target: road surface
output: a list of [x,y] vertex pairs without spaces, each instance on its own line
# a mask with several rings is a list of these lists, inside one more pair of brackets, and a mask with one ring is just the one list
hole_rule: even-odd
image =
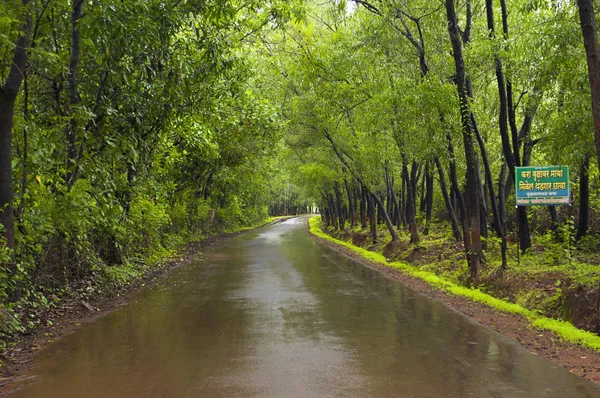
[[462,397],[600,397],[599,388],[544,359],[529,353],[515,342],[483,327],[442,304],[416,293],[385,276],[314,241],[306,232],[306,218],[293,219],[233,238],[205,251],[197,261],[175,269],[158,285],[139,292],[130,305],[87,325],[52,345],[38,356],[32,378],[10,397]]

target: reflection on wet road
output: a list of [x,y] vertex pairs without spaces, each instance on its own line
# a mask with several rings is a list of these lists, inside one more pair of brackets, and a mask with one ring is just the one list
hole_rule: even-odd
[[484,328],[441,304],[417,294],[386,277],[312,240],[306,232],[305,219],[294,219],[229,240],[218,247],[209,249],[194,263],[176,269],[158,286],[139,293],[131,305],[100,319],[52,345],[36,359],[35,377],[10,397],[454,397],[599,397],[600,389],[546,360],[531,354],[508,339]]

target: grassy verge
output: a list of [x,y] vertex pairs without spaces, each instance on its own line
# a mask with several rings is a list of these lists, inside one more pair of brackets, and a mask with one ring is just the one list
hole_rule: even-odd
[[366,250],[351,243],[334,238],[322,231],[318,215],[309,219],[310,232],[314,235],[326,240],[345,247],[366,259],[401,271],[413,277],[424,281],[433,287],[454,295],[464,297],[475,302],[481,303],[502,312],[521,315],[529,321],[531,327],[542,330],[551,331],[563,340],[600,351],[600,337],[593,333],[579,329],[570,323],[546,317],[537,312],[525,308],[520,305],[494,297],[475,288],[470,288],[456,284],[428,271],[424,271],[405,262],[389,262],[382,254]]
[[104,267],[101,271],[101,278],[94,281],[94,288],[99,290],[99,293],[102,294],[103,289],[118,289],[133,283],[144,278],[145,276],[169,267],[168,265],[181,259],[181,252],[191,245],[205,241],[209,239],[221,236],[226,236],[256,229],[280,219],[286,219],[290,216],[281,216],[279,217],[270,217],[249,226],[238,226],[231,228],[223,228],[204,234],[194,234],[172,248],[159,250],[151,256],[142,261],[134,262],[130,262],[118,267]]
[[[106,267],[91,274],[60,289],[40,291],[35,292],[35,296],[14,304],[13,313],[0,305],[0,376],[13,375],[28,361],[28,355],[42,345],[61,335],[74,321],[81,322],[92,317],[101,309],[110,311],[118,306],[118,302],[130,292],[154,282],[161,272],[184,260],[189,254],[196,252],[202,243],[213,238],[230,235],[259,228],[274,221],[289,217],[271,217],[250,226],[223,229],[207,234],[198,233],[187,237],[169,248],[161,248],[145,258],[140,258],[133,261],[127,261],[118,266]],[[81,303],[85,303],[89,307],[83,308]]]
[[117,266],[105,266],[94,269],[89,274],[62,287],[53,289],[38,289],[17,303],[12,303],[12,308],[5,308],[0,303],[0,351],[4,350],[9,342],[14,343],[19,334],[26,333],[44,327],[52,326],[57,319],[52,315],[66,302],[93,302],[109,296],[122,294],[132,287],[145,287],[145,280],[162,271],[169,268],[174,264],[182,260],[186,251],[195,250],[195,245],[212,238],[243,232],[255,229],[285,217],[271,217],[250,226],[223,229],[207,234],[193,234],[168,247],[153,248],[152,254],[133,259],[127,259],[121,264]]

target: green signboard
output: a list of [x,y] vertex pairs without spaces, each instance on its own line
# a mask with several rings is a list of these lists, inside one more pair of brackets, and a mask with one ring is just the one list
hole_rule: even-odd
[[570,195],[569,172],[567,166],[546,166],[544,167],[516,167],[515,173],[516,203],[517,206],[545,205],[570,205]]

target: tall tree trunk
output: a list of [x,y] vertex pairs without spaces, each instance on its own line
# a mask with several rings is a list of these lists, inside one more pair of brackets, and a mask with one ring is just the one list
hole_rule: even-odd
[[338,230],[340,229],[339,220],[337,210],[333,196],[330,192],[327,197],[328,201],[328,205],[329,205],[332,224],[335,229]]
[[392,224],[394,224],[393,203],[393,202],[391,198],[392,195],[390,191],[390,187],[387,178],[387,177],[384,173],[384,179],[386,183],[385,201],[386,205],[386,210],[392,221]]
[[363,186],[364,194],[367,204],[367,214],[369,219],[370,231],[373,245],[377,242],[377,226],[374,201],[371,194]]
[[[511,145],[509,136],[508,115],[508,108],[505,79],[502,62],[497,52],[494,53],[495,68],[500,106],[499,115],[499,123],[503,154],[510,171],[511,176],[514,180],[514,168],[516,165],[516,160]],[[487,22],[490,39],[494,40],[496,36],[495,31],[494,13],[493,0],[486,0],[486,8]]]
[[505,161],[501,167],[500,174],[498,178],[498,204],[500,219],[501,224],[502,222],[502,227],[507,233],[506,214],[506,199],[505,195],[507,176],[507,167]]
[[385,223],[392,238],[392,242],[394,242],[399,241],[399,237],[394,227],[388,214],[385,210],[384,204],[383,203],[377,194],[373,193],[371,193],[371,195],[376,203],[377,203],[381,211],[381,215],[384,220]]
[[507,168],[505,161],[501,167],[498,185],[498,198],[499,218],[500,216],[499,222],[501,223],[501,227],[504,232],[503,236],[501,238],[501,243],[502,269],[507,269],[507,237],[508,231],[507,231],[506,208],[506,203],[504,194],[506,182]]
[[420,180],[421,173],[421,169],[420,164],[413,160],[411,167],[409,182],[411,183],[412,194],[413,208],[416,217],[417,205],[417,191],[418,183]]
[[455,153],[452,138],[449,132],[447,132],[446,135],[448,155],[449,155],[449,171],[451,187],[450,190],[453,201],[454,210],[458,209],[461,213],[464,212],[465,207],[464,200],[459,188]]
[[460,228],[456,214],[455,210],[448,192],[447,186],[443,169],[440,161],[438,157],[435,158],[435,163],[437,167],[440,181],[440,187],[444,198],[451,222],[454,238],[459,242],[461,238]]
[[517,209],[517,222],[519,226],[519,243],[522,251],[524,254],[526,250],[531,247],[531,237],[527,213],[527,208],[524,206],[519,206]]
[[344,182],[347,193],[350,211],[351,224],[351,228],[355,228],[357,225],[356,197],[355,199],[354,195],[354,189],[351,189],[346,178],[344,178]]
[[402,173],[402,186],[400,204],[400,214],[401,218],[400,223],[401,226],[405,226],[407,223],[406,219],[407,193],[406,195],[407,187],[407,182],[405,178],[404,177],[404,173]]
[[360,211],[361,225],[361,229],[365,230],[368,227],[367,222],[367,206],[368,208],[367,200],[365,196],[364,189],[360,188],[357,188],[357,192],[360,196]]
[[[402,193],[394,190],[395,206],[395,218],[396,222],[395,225],[399,230],[402,226],[403,221],[402,216],[402,199],[401,197]],[[392,187],[396,186],[394,185],[396,184],[392,183]]]
[[[505,189],[505,196],[504,200],[506,200],[511,191],[515,178],[515,167],[521,165],[520,146],[521,141],[528,142],[521,137],[524,131],[530,128],[531,119],[526,116],[520,133],[516,124],[516,110],[514,104],[512,84],[510,79],[505,79],[502,64],[496,53],[495,57],[496,63],[496,73],[498,82],[499,94],[501,105],[500,125],[503,143],[503,150],[509,171],[509,177]],[[517,221],[519,224],[519,238],[521,249],[524,253],[531,245],[531,239],[526,207],[519,207],[517,211]],[[502,105],[504,97],[506,100],[506,104],[505,108],[507,113],[509,123],[512,142],[512,155],[508,149],[511,146],[505,140],[504,134],[505,124],[504,126]],[[501,8],[503,39],[507,40],[509,36],[508,27],[508,16],[506,0],[500,0]],[[490,0],[486,0],[486,9],[488,16],[488,28],[494,29],[490,34],[493,36],[495,32],[493,13],[493,8]],[[501,218],[506,218],[504,206],[499,209],[502,213]],[[498,193],[502,196],[502,191]]]
[[4,228],[2,235],[9,249],[14,250],[14,220],[13,197],[12,164],[12,126],[14,111],[14,104],[18,90],[18,85],[15,91],[14,95],[5,85],[0,93],[0,223]]
[[[505,159],[505,163],[508,165],[510,178],[514,179],[516,160],[510,144],[509,133],[509,115],[516,131],[516,126],[514,114],[514,109],[510,109],[510,116],[509,113],[509,99],[507,96],[507,91],[502,62],[497,52],[495,52],[494,57],[500,107],[499,118],[499,125],[503,152]],[[490,191],[490,196],[496,232],[502,240],[502,267],[506,269],[506,230],[505,226],[506,214],[506,207],[504,204],[504,191],[499,191],[500,205],[497,204],[493,189],[493,185],[489,171],[489,164],[485,155],[484,162],[486,169],[486,181]],[[491,40],[496,39],[495,30],[494,13],[493,0],[486,0],[486,11],[489,34]],[[506,5],[503,0],[502,9],[502,17],[504,37],[508,36],[508,27],[506,15]],[[512,108],[512,86],[510,86],[510,104]],[[515,141],[513,136],[513,145],[518,145],[518,141]]]
[[[29,11],[29,0],[23,0],[23,22],[20,35],[17,40],[9,73],[4,84],[0,88],[0,223],[3,227],[2,237],[6,240],[7,247],[11,250],[15,249],[13,195],[12,152],[12,132],[15,102],[19,92],[27,62],[27,49],[29,45],[29,36],[32,26],[32,21]],[[13,258],[7,268],[12,275],[16,274],[17,270],[13,251]],[[8,293],[12,300],[19,299],[20,293],[18,288]]]
[[428,169],[427,170],[428,164],[426,161],[425,166],[424,178],[421,178],[420,193],[419,191],[420,196],[419,203],[419,211],[421,212],[425,212],[426,202],[426,184]]
[[321,212],[323,223],[324,223],[326,227],[330,227],[330,215],[328,207],[328,201],[326,196],[321,190],[321,196],[323,201],[323,205],[319,206],[321,207]]
[[66,134],[67,140],[67,168],[68,172],[65,179],[68,187],[71,188],[77,178],[78,170],[78,155],[79,151],[77,139],[77,118],[74,114],[74,110],[80,102],[79,94],[77,88],[77,73],[80,57],[80,36],[79,21],[83,16],[83,10],[84,0],[72,0],[71,27],[71,51],[67,79],[67,85],[69,96],[69,103],[70,119]]
[[385,223],[384,214],[385,213],[387,213],[384,206],[385,206],[383,202],[377,193],[371,192],[374,196],[374,198],[376,197],[381,200],[376,200],[377,218],[377,225]]
[[323,208],[321,213],[323,222],[324,223],[326,227],[330,227],[329,217],[328,214],[328,210],[327,208]]
[[394,224],[398,225],[400,223],[399,218],[399,204],[397,198],[395,194],[393,180],[390,176],[387,166],[385,170],[386,172],[386,182],[390,196],[391,201],[392,205],[392,219],[397,222]]
[[346,218],[345,217],[345,213],[344,209],[342,205],[342,195],[340,187],[338,183],[339,182],[335,182],[334,188],[335,196],[335,202],[339,219],[339,223],[340,229],[341,231],[345,231],[345,222]]
[[410,243],[417,245],[420,243],[420,238],[416,222],[416,202],[414,199],[415,194],[413,190],[414,186],[411,182],[409,173],[408,168],[408,162],[403,154],[402,169],[402,173],[404,178],[407,182],[406,214],[406,218],[409,228],[411,236]]
[[432,163],[428,160],[426,167],[426,173],[425,177],[426,181],[425,208],[425,216],[426,224],[425,229],[423,233],[426,235],[428,234],[431,220],[432,216],[433,207],[434,191],[434,186],[433,167]]
[[[480,214],[480,233],[482,238],[482,255],[483,257],[483,251],[487,250],[488,226],[488,221],[487,223],[489,213],[487,207],[485,191],[485,186],[482,182],[480,176],[481,174],[479,160],[477,162],[478,190],[479,194]],[[486,258],[482,257],[482,262]]]
[[[513,90],[512,82],[510,78],[506,78],[506,100],[509,124],[510,128],[512,144],[514,162],[517,167],[521,164],[520,153],[520,144],[516,122],[516,109],[514,105]],[[508,16],[506,0],[500,0],[503,38],[507,43],[509,38],[508,21]],[[508,45],[506,45],[505,50],[507,50]],[[514,177],[511,177],[512,181],[514,181]],[[506,186],[510,189],[510,184]]]
[[477,169],[477,156],[474,148],[470,104],[467,91],[465,67],[462,52],[462,45],[458,21],[453,0],[444,0],[447,13],[448,29],[452,47],[456,73],[456,82],[459,100],[466,165],[466,203],[464,228],[463,233],[465,237],[465,249],[467,257],[471,282],[476,280],[482,257],[482,251],[480,231],[480,210]]
[[581,27],[587,59],[588,69],[588,75],[591,92],[592,104],[592,113],[594,125],[594,135],[599,171],[600,169],[600,48],[598,44],[597,29],[593,4],[593,0],[577,0]]
[[590,194],[589,187],[589,178],[590,156],[586,155],[580,170],[580,200],[578,226],[577,228],[576,241],[587,235],[589,222],[589,198]]
[[483,163],[484,163],[484,172],[486,184],[484,185],[487,187],[492,209],[493,221],[493,226],[497,236],[501,238],[505,236],[506,233],[500,220],[500,216],[496,198],[491,170],[484,141],[477,127],[475,130],[477,141],[479,145]]
[[21,155],[22,165],[21,184],[20,201],[20,205],[17,213],[20,218],[18,223],[20,226],[21,233],[25,234],[24,218],[26,209],[27,195],[26,195],[28,187],[27,178],[28,168],[27,170],[28,156],[28,125],[30,121],[29,106],[29,89],[27,71],[27,66],[23,72],[23,116],[25,124],[23,131],[23,146]]
[[[357,174],[353,173],[353,171],[350,167],[346,159],[337,146],[335,142],[327,130],[324,130],[325,137],[330,143],[335,153],[338,158],[346,168],[350,171],[367,192],[371,194],[377,203],[383,211],[382,215],[392,238],[392,242],[399,240],[398,235],[394,227],[389,218],[389,215],[385,212],[385,208],[379,197],[373,192],[368,190],[361,177]],[[375,218],[375,208],[373,205],[373,215]]]

